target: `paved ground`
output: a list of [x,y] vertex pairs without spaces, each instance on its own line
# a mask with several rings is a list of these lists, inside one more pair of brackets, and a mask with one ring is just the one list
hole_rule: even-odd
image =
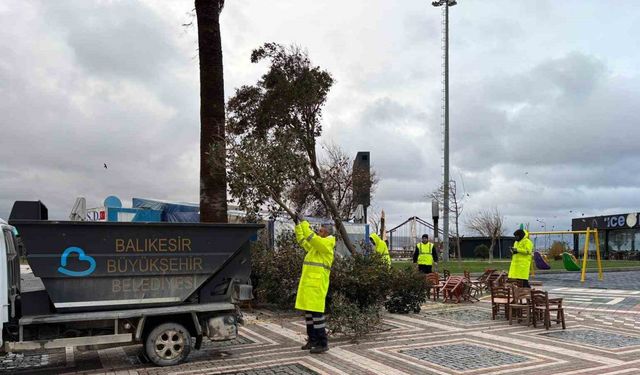
[[[563,297],[567,308],[567,330],[554,327],[548,331],[520,325],[510,325],[503,319],[492,321],[487,299],[474,304],[455,305],[429,302],[420,314],[386,316],[383,330],[357,343],[336,339],[331,340],[331,349],[327,354],[313,356],[298,349],[304,340],[302,318],[294,315],[278,316],[266,311],[256,311],[250,315],[250,322],[241,329],[239,339],[227,343],[207,344],[203,350],[192,352],[188,363],[170,368],[158,368],[142,363],[138,356],[140,348],[136,346],[86,351],[61,350],[0,357],[0,369],[13,373],[102,373],[125,374],[265,374],[477,374],[636,374],[640,372],[640,271],[607,273],[604,282],[589,282],[586,289],[579,281],[579,274],[538,275],[537,279],[544,282],[544,289],[556,296]],[[589,275],[589,279],[597,279],[595,275]]]

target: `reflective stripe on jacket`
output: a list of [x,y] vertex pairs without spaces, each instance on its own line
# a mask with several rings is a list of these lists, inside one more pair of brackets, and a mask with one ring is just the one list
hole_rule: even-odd
[[525,235],[521,241],[516,241],[513,246],[517,251],[517,253],[513,254],[508,275],[508,278],[513,279],[521,279],[528,280],[530,271],[533,251],[533,244],[529,237],[529,233],[525,230]]
[[299,310],[325,313],[325,300],[329,286],[330,272],[334,257],[334,251],[336,240],[334,236],[321,237],[312,231],[310,225],[307,221],[303,221],[295,226],[296,240],[305,251],[306,253],[303,264],[302,273],[297,292],[295,308]]
[[429,242],[425,244],[421,242],[417,244],[417,246],[419,250],[418,260],[417,261],[418,265],[432,265],[433,263],[433,258],[432,254],[433,248],[433,243]]
[[375,251],[379,254],[380,254],[383,259],[387,264],[389,267],[391,264],[391,259],[388,248],[387,244],[375,233],[371,233],[370,236],[371,239],[374,243],[375,247]]

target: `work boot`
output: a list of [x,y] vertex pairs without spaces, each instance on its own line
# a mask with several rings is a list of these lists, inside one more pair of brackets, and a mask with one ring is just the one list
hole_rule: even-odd
[[310,353],[313,354],[320,354],[328,351],[329,350],[328,346],[314,346],[310,349]]
[[307,343],[301,347],[301,350],[310,350],[314,345],[310,342],[312,341],[307,341]]

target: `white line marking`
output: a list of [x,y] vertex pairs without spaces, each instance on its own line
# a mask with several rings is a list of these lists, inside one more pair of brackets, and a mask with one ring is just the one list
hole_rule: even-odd
[[75,367],[75,361],[74,352],[74,348],[72,347],[65,347],[65,349],[66,363],[67,367]]
[[[507,337],[496,337],[496,336],[480,332],[467,332],[468,335],[487,340],[499,340],[504,343],[508,343],[533,348],[567,356],[583,359],[585,358],[585,354],[580,352],[563,348],[557,345],[552,345],[540,344],[529,341]],[[593,354],[589,354],[588,359],[605,364],[614,365],[620,365],[625,363],[624,361],[613,359],[606,357]]]

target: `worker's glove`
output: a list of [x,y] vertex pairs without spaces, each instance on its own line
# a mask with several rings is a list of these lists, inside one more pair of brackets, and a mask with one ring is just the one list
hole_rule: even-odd
[[294,220],[295,224],[299,224],[302,220],[301,215],[298,213],[297,212],[294,216]]
[[517,254],[518,252],[519,251],[515,248],[512,248],[511,250],[512,254]]

